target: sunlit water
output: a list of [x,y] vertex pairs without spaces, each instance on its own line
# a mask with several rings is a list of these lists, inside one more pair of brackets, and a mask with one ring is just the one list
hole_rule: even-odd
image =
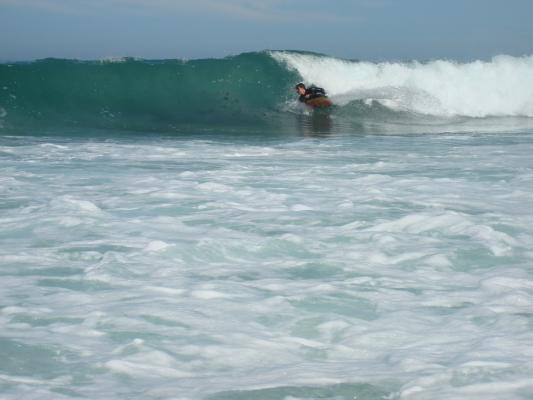
[[279,399],[533,399],[533,135],[528,133],[482,134],[344,135],[315,138],[272,136],[120,136],[0,136],[0,392],[2,399],[208,399],[212,400]]

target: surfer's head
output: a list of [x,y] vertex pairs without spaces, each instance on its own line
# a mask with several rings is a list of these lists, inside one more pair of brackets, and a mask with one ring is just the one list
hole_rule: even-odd
[[306,90],[306,86],[302,83],[298,83],[295,87],[295,89],[299,95],[305,95]]

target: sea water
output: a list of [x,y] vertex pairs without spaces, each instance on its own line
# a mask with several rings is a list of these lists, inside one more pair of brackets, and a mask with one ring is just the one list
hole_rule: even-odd
[[[99,129],[62,122],[50,129],[51,109],[39,108],[49,122],[30,118],[28,95],[22,92],[18,108],[3,102],[5,127],[0,133],[0,393],[1,399],[188,399],[224,400],[533,399],[533,132],[530,119],[468,119],[446,116],[428,121],[427,116],[401,114],[391,105],[386,109],[367,100],[323,116],[290,107],[282,116],[283,124],[249,128],[221,122],[163,131],[120,131],[100,128],[108,116],[93,123]],[[87,122],[78,110],[76,121]],[[346,118],[353,111],[359,118]]]
[[0,379],[3,398],[203,398],[222,399],[351,398],[366,399],[399,398],[527,398],[533,394],[533,200],[533,134],[458,134],[390,136],[348,135],[325,138],[134,138],[88,140],[57,137],[2,137],[1,142],[1,242]]

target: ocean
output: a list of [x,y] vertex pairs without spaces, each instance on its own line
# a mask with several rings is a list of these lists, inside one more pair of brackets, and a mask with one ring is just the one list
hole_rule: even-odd
[[[10,399],[340,400],[533,399],[533,57],[499,56],[487,61],[457,62],[449,60],[375,63],[293,51],[269,51],[205,60],[139,60],[131,58],[89,61],[51,59],[0,64],[0,398]],[[297,102],[293,86],[300,81],[324,87],[335,104],[332,109],[312,111]]]

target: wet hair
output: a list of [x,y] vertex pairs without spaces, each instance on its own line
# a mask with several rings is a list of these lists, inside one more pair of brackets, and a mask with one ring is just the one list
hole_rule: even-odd
[[295,87],[295,89],[301,88],[306,89],[306,87],[304,83],[298,83]]

